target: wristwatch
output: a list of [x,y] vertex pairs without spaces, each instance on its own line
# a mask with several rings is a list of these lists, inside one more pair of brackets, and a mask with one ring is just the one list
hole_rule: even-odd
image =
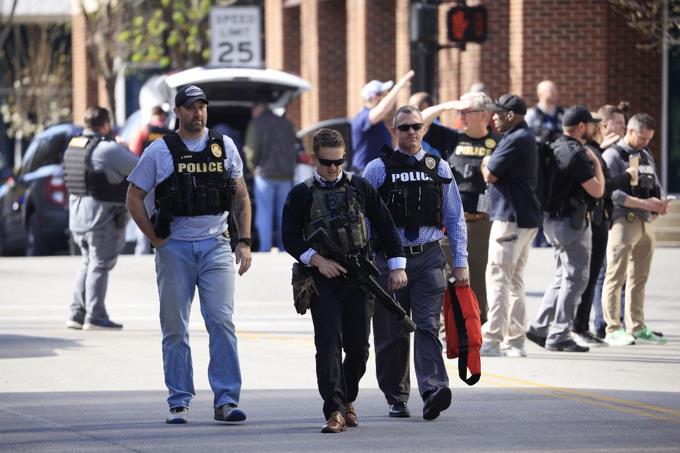
[[252,243],[252,239],[249,237],[242,237],[238,239],[238,243],[243,243],[247,245],[249,247],[251,247]]

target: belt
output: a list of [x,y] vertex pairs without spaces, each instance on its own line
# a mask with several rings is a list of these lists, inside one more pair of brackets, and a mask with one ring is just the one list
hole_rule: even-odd
[[435,247],[439,247],[439,241],[432,241],[427,243],[409,246],[403,246],[404,251],[407,256],[412,256],[420,254],[425,252]]
[[483,212],[471,213],[465,212],[464,215],[466,221],[475,222],[475,221],[484,220],[488,220],[489,218],[488,214]]

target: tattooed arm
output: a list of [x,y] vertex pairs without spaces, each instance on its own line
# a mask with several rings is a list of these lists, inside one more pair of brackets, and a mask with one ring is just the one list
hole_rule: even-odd
[[[252,213],[250,200],[244,179],[240,177],[236,179],[236,192],[233,200],[231,213],[233,216],[239,237],[247,238],[251,238],[251,223]],[[250,247],[246,243],[239,242],[236,247],[235,254],[236,264],[240,266],[238,271],[239,275],[243,275],[250,267],[252,261],[252,257]]]

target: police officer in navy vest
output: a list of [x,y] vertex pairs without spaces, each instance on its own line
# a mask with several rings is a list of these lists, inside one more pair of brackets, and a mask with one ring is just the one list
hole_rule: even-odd
[[125,229],[128,219],[125,203],[125,196],[128,184],[125,179],[139,160],[123,146],[116,143],[111,137],[112,127],[109,112],[103,108],[94,106],[87,109],[84,118],[86,128],[81,136],[72,139],[64,155],[65,184],[69,192],[69,227],[75,244],[81,249],[82,265],[77,275],[67,328],[94,330],[101,329],[121,329],[122,325],[110,320],[105,305],[109,271],[115,266],[118,256],[125,246]]
[[563,135],[552,144],[554,159],[546,174],[546,202],[543,225],[546,236],[555,250],[556,268],[555,276],[546,291],[537,315],[527,331],[527,338],[551,351],[587,352],[589,347],[578,344],[573,339],[570,331],[579,302],[588,282],[591,251],[590,213],[595,206],[595,200],[604,196],[605,182],[602,167],[598,158],[590,148],[584,145],[595,135],[595,125],[601,120],[593,118],[586,107],[577,104],[566,111],[563,118]]
[[[325,229],[344,254],[359,253],[370,259],[369,236],[379,238],[380,248],[387,257],[389,270],[384,276],[390,291],[403,288],[407,281],[404,269],[406,264],[398,232],[388,211],[377,192],[365,179],[342,170],[345,157],[345,145],[341,133],[330,129],[320,129],[313,138],[313,149],[316,162],[316,171],[313,177],[295,186],[288,195],[283,213],[283,241],[287,252],[309,269],[318,294],[311,298],[311,311],[314,324],[317,380],[320,393],[324,401],[323,411],[327,421],[321,432],[336,433],[359,424],[353,403],[357,397],[359,381],[365,372],[369,349],[370,320],[374,305],[373,299],[352,286],[343,276],[347,271],[341,264],[329,257],[322,244],[307,241],[318,227]],[[366,219],[374,230],[370,236]]]
[[[210,361],[207,375],[214,395],[214,420],[226,422],[241,422],[247,417],[239,407],[241,378],[234,324],[232,318],[234,307],[234,282],[237,264],[239,276],[244,274],[251,265],[250,236],[251,214],[249,197],[242,175],[243,165],[233,140],[206,127],[208,98],[199,87],[190,85],[179,89],[175,99],[175,113],[179,121],[179,129],[152,143],[144,152],[137,166],[129,176],[130,186],[127,197],[127,206],[134,220],[156,249],[156,270],[159,293],[164,373],[169,393],[167,400],[170,410],[166,423],[187,423],[190,401],[195,394],[189,340],[189,315],[194,292],[198,286],[201,310],[210,339]],[[233,255],[228,234],[227,218],[231,211],[240,236]],[[144,198],[155,187],[154,223],[149,219],[144,204]]]
[[[438,335],[441,309],[446,283],[444,272],[446,261],[438,242],[443,237],[442,226],[446,227],[454,263],[453,275],[459,285],[468,285],[467,260],[467,235],[461,199],[449,165],[443,160],[424,151],[420,145],[424,131],[422,113],[413,106],[403,106],[394,114],[392,132],[397,136],[397,150],[386,149],[385,156],[369,162],[363,176],[378,189],[399,229],[407,260],[408,286],[396,292],[396,297],[407,313],[411,313],[418,328],[414,340],[414,362],[420,395],[424,402],[423,417],[428,420],[434,419],[451,404],[451,393]],[[402,333],[398,321],[382,307],[376,305],[373,323],[378,383],[389,405],[389,415],[393,417],[409,417],[410,413],[407,404],[410,392],[409,367],[410,339],[408,334]],[[378,253],[375,264],[382,270],[387,270],[387,261]]]

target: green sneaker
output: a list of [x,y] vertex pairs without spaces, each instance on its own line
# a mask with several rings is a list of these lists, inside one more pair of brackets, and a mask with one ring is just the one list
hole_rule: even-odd
[[612,346],[620,346],[631,345],[635,344],[635,337],[627,333],[621,328],[613,332],[606,334],[604,341],[608,344]]
[[638,340],[639,340],[656,344],[667,344],[667,339],[663,337],[656,335],[652,330],[645,326],[645,327],[635,332],[633,332],[633,336]]

